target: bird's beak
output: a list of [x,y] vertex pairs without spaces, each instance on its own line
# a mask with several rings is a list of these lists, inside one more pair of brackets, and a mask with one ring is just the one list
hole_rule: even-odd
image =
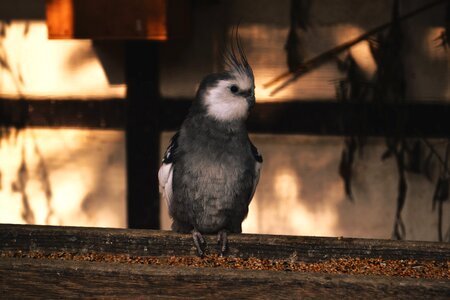
[[252,96],[246,97],[246,99],[250,110],[255,104],[255,97],[253,94]]

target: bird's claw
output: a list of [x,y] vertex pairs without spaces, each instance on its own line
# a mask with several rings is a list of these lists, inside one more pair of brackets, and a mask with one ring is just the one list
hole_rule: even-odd
[[205,250],[206,246],[206,243],[203,237],[199,231],[195,230],[193,230],[192,233],[192,235],[195,247],[196,247],[197,253],[199,257],[203,257],[204,255]]
[[220,256],[223,257],[228,248],[228,242],[227,231],[223,230],[221,232],[220,230],[217,236],[217,243],[219,247],[220,251]]

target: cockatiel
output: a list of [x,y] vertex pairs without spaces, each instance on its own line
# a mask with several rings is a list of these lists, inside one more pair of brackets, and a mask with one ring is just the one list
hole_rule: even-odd
[[236,40],[225,53],[224,59],[228,69],[222,73],[209,74],[202,80],[189,112],[180,129],[172,138],[158,173],[160,189],[167,203],[172,222],[172,230],[183,233],[191,233],[199,256],[203,256],[206,244],[202,234],[216,234],[221,256],[227,251],[227,233],[242,233],[241,225],[246,216],[260,176],[262,157],[249,138],[245,123],[250,110],[255,103],[254,84],[254,75],[245,55],[236,30]]

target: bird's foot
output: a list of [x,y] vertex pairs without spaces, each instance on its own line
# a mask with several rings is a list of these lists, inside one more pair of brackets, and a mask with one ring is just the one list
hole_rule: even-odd
[[201,233],[195,229],[192,231],[192,235],[195,247],[196,247],[197,253],[199,257],[203,257],[204,256],[204,252],[206,247],[206,243]]
[[217,236],[217,243],[219,247],[220,251],[220,256],[223,257],[228,248],[228,242],[227,231],[225,230],[220,230]]

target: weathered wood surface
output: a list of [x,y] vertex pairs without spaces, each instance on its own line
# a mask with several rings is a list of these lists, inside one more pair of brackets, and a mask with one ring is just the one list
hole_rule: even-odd
[[[382,276],[344,275],[279,271],[266,271],[153,265],[49,259],[10,258],[4,257],[0,259],[0,288],[3,297],[17,299],[40,298],[46,299],[75,298],[193,298],[257,298],[352,299],[422,299],[426,298],[445,299],[450,298],[450,284],[448,280],[418,279]],[[144,256],[196,255],[190,236],[165,231],[20,225],[0,224],[0,251],[24,251],[85,253],[90,252]],[[380,257],[388,259],[450,260],[450,244],[442,243],[339,238],[281,236],[241,234],[230,236],[230,250],[228,255],[236,257],[252,257],[268,259],[287,259],[291,261],[318,261],[326,259],[344,257]],[[215,236],[207,236],[206,240],[215,253]]]
[[246,298],[259,299],[293,298],[298,299],[422,299],[447,299],[450,295],[450,285],[448,281],[442,280],[418,280],[406,278],[393,278],[378,276],[358,276],[266,271],[235,270],[229,269],[136,265],[109,263],[64,261],[41,259],[37,260],[27,259],[4,259],[0,260],[0,286],[2,297],[26,299],[31,298],[59,299],[78,298],[128,298],[134,297],[143,298],[186,298],[209,299],[213,297],[240,299]]
[[[99,228],[77,227],[65,227],[0,224],[0,251],[18,250],[27,251],[40,251],[46,253],[58,251],[77,252],[75,253],[92,252],[127,254],[133,256],[175,256],[196,255],[191,236],[187,234],[179,234],[168,231]],[[243,234],[229,236],[229,256],[245,258],[252,257],[264,259],[285,259],[310,262],[343,257],[352,257],[369,258],[380,257],[384,259],[407,259],[434,260],[439,261],[450,260],[450,243],[445,243],[414,241],[402,241],[348,238],[310,237]],[[207,250],[211,253],[217,253],[215,236],[206,236],[206,240],[209,246]]]

